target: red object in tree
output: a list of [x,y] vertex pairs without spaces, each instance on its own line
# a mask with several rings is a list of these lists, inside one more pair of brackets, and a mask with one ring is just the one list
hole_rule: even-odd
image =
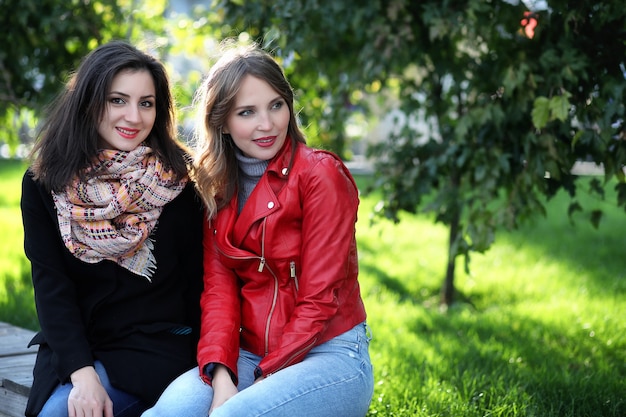
[[534,36],[534,31],[538,23],[537,16],[534,12],[526,11],[524,13],[524,18],[520,21],[523,31],[523,33],[527,38],[532,39]]

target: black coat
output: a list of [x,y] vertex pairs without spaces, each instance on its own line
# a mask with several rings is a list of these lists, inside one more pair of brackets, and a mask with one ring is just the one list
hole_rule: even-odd
[[[62,243],[52,196],[26,172],[23,179],[21,205],[24,229],[25,252],[31,263],[35,299],[41,330],[29,345],[39,344],[39,349],[34,371],[34,380],[26,411],[26,416],[37,415],[57,384],[67,382],[71,373],[82,367],[92,365],[96,359],[102,362],[113,385],[142,399],[148,405],[154,403],[160,394],[175,377],[196,365],[195,355],[199,330],[199,298],[202,287],[202,224],[204,216],[202,205],[191,184],[175,199],[166,205],[152,234],[157,268],[151,282],[109,261],[90,264],[75,258]],[[184,334],[188,327],[192,333]]]

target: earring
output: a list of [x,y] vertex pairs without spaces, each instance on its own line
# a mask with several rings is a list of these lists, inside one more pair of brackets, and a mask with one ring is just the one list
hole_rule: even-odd
[[223,132],[221,126],[219,129],[219,136],[224,140],[230,140],[231,138],[230,134],[226,133]]

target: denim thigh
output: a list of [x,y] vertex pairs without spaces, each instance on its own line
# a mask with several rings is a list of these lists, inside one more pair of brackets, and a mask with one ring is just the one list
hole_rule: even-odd
[[144,417],[171,417],[175,416],[194,417],[207,417],[208,415],[213,396],[213,391],[210,385],[206,384],[200,377],[199,370],[197,366],[176,378],[166,389],[153,407],[145,411],[141,416]]
[[[100,361],[95,361],[94,366],[102,384],[113,403],[114,417],[134,417],[139,415],[146,407],[144,403],[137,397],[133,395],[113,387],[110,383],[108,376],[104,367]],[[39,414],[39,417],[67,417],[68,413],[68,399],[73,386],[70,382],[63,384],[59,384],[52,393]]]
[[363,323],[350,330],[312,349],[302,362],[290,366],[273,374],[257,384],[253,384],[253,370],[261,358],[242,351],[238,365],[240,392],[214,411],[210,417],[242,416],[305,417],[362,417],[366,415],[373,393],[373,374],[368,350],[370,338],[367,334],[366,325]]

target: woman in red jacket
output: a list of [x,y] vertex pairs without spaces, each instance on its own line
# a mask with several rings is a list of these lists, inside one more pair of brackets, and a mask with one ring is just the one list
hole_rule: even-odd
[[320,416],[362,417],[367,413],[373,390],[373,376],[368,350],[369,338],[365,322],[366,315],[359,288],[355,225],[359,200],[357,186],[344,164],[333,154],[307,147],[293,110],[293,92],[280,67],[270,55],[255,46],[230,50],[215,65],[199,91],[199,106],[202,116],[200,128],[196,130],[196,184],[205,202],[209,219],[204,228],[204,290],[201,300],[202,314],[201,337],[198,348],[199,378],[196,370],[182,376],[170,386],[147,416],[162,415],[213,416]]

